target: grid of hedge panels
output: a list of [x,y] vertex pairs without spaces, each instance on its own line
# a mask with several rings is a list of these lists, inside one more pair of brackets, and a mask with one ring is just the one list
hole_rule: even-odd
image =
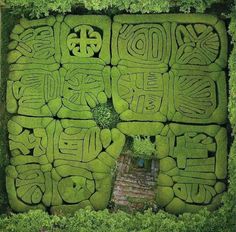
[[[102,209],[107,206],[111,192],[113,171],[127,136],[141,135],[154,136],[158,158],[160,162],[160,172],[157,179],[156,200],[159,205],[169,212],[178,213],[196,211],[205,206],[212,210],[219,206],[222,194],[226,188],[225,181],[227,173],[227,135],[225,127],[227,112],[227,102],[225,69],[227,62],[227,37],[224,23],[213,16],[190,14],[188,16],[169,14],[167,15],[121,15],[114,17],[113,22],[108,16],[78,16],[74,15],[50,17],[37,20],[21,19],[12,31],[8,59],[10,70],[7,88],[7,111],[15,115],[8,121],[9,143],[11,154],[10,165],[6,168],[7,178],[7,189],[10,205],[16,211],[25,211],[32,208],[50,208],[52,212],[60,210],[72,211],[89,206],[95,209]],[[114,129],[100,129],[93,119],[92,109],[100,104],[106,103],[111,98],[115,109],[121,120]]]

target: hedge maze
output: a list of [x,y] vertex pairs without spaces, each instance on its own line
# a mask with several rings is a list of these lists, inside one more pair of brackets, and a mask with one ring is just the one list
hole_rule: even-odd
[[[35,20],[21,19],[12,31],[8,59],[10,70],[7,87],[7,110],[12,116],[8,122],[10,158],[10,163],[6,169],[6,182],[9,201],[13,210],[20,212],[35,208],[50,209],[51,212],[71,212],[87,206],[97,209],[106,208],[110,198],[116,161],[122,151],[127,136],[154,136],[156,148],[156,158],[160,160],[160,171],[157,179],[156,200],[159,206],[172,213],[193,212],[204,206],[212,210],[220,205],[221,197],[226,188],[227,166],[227,133],[226,129],[227,109],[226,77],[225,70],[227,62],[227,36],[224,23],[212,15],[169,15],[118,15],[111,20],[108,16],[85,15],[81,16],[72,15],[51,17]],[[106,103],[109,99],[112,100],[115,110],[119,115],[120,121],[114,129],[101,129],[93,119],[92,109],[98,105]]]

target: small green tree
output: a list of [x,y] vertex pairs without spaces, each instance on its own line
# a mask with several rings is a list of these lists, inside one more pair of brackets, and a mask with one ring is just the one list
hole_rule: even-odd
[[155,146],[156,145],[152,143],[149,136],[142,137],[140,136],[134,136],[133,139],[132,152],[133,150],[134,156],[146,159],[148,159],[153,156],[154,156],[156,152]]

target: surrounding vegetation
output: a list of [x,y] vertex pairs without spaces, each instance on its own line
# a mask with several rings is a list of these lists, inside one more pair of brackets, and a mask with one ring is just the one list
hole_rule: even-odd
[[[54,215],[49,215],[45,212],[38,210],[23,214],[3,215],[0,218],[0,231],[13,232],[59,231],[68,231],[72,232],[77,231],[85,232],[94,231],[102,232],[107,231],[121,232],[132,231],[153,232],[151,231],[166,232],[172,231],[181,232],[236,232],[236,226],[236,139],[231,144],[229,159],[229,185],[227,193],[223,196],[222,207],[218,210],[211,213],[204,209],[196,214],[185,213],[177,217],[173,215],[160,211],[156,214],[150,211],[143,213],[129,214],[120,211],[111,213],[107,210],[95,212],[89,209],[84,210],[80,210],[73,216]],[[23,13],[32,17],[37,17],[47,15],[52,12],[69,12],[78,6],[85,5],[86,8],[94,10],[107,10],[112,7],[129,12],[170,12],[170,1],[166,0],[158,1],[119,1],[115,1],[111,4],[106,1],[53,1],[49,4],[47,0],[30,1],[26,0],[8,0],[7,2],[16,14]],[[232,38],[232,49],[229,61],[230,88],[229,109],[229,118],[232,129],[232,138],[236,133],[236,13],[230,14],[231,20],[229,31]],[[218,1],[191,0],[193,1],[183,0],[174,2],[181,12],[197,11],[202,12],[213,3],[220,2]],[[5,145],[1,143],[1,157],[5,157]],[[4,159],[1,163],[2,170],[6,162]],[[4,203],[4,195],[0,200]],[[1,131],[1,136],[4,137],[4,132]],[[2,65],[6,65],[3,58]],[[1,91],[1,95],[5,87],[4,85]],[[5,22],[11,22],[11,20],[5,20]],[[8,37],[5,33],[4,38]]]
[[0,231],[5,232],[60,232],[68,231],[71,232],[104,232],[108,231],[115,232],[171,232],[169,231],[178,232],[235,232],[234,218],[233,217],[230,222],[228,215],[224,215],[225,211],[219,211],[212,213],[206,210],[202,210],[197,214],[186,213],[177,217],[162,211],[160,211],[156,214],[149,210],[144,213],[139,213],[131,214],[121,211],[114,212],[112,213],[107,210],[99,211],[98,212],[88,209],[86,209],[77,211],[74,216],[48,215],[48,213],[38,210],[23,214],[14,214],[9,216],[0,218]]
[[72,12],[79,7],[84,7],[89,10],[102,11],[124,11],[132,13],[138,13],[136,12],[146,13],[150,13],[154,12],[156,13],[169,12],[171,9],[171,7],[178,7],[181,12],[191,12],[189,11],[203,12],[213,4],[221,2],[226,2],[226,0],[157,0],[117,0],[59,0],[55,1],[43,0],[6,0],[6,4],[12,8],[14,13],[19,14],[23,14],[27,15],[31,17],[35,17],[46,16],[53,12],[58,13],[63,13]]
[[146,159],[150,159],[151,157],[155,155],[156,151],[155,148],[155,144],[151,142],[150,138],[149,136],[145,136],[143,139],[141,136],[134,136],[133,140],[132,149],[134,155],[138,157]]
[[[5,168],[8,162],[7,151],[7,143],[5,143],[7,135],[7,130],[6,126],[7,116],[5,108],[5,96],[6,82],[6,78],[8,75],[8,69],[7,56],[9,40],[10,40],[9,35],[16,21],[16,17],[15,17],[11,14],[5,11],[3,11],[2,15],[2,19],[1,21],[2,25],[1,44],[1,53],[0,51],[1,56],[0,58],[1,62],[0,87],[0,139],[0,175],[1,177],[5,176]],[[0,207],[0,213],[6,210],[7,206],[7,200],[5,190],[5,178],[0,178],[0,203],[3,207]]]

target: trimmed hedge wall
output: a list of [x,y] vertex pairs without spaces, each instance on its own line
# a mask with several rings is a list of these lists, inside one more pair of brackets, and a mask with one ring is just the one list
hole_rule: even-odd
[[[9,66],[7,62],[7,58],[8,46],[10,38],[9,37],[10,33],[16,22],[16,18],[11,14],[9,14],[9,12],[4,10],[3,12],[2,10],[1,20],[2,24],[1,27],[2,31],[1,40],[1,66],[0,73],[1,71],[0,82],[0,175],[1,177],[5,177],[5,168],[8,163],[8,156],[7,151],[8,143],[6,142],[7,134],[7,127],[6,122],[8,118],[5,108],[6,104],[5,105],[5,100],[6,96],[5,95],[7,82],[6,81],[6,77],[8,76],[9,70],[8,71]],[[5,178],[0,178],[0,213],[5,212],[8,202],[6,194],[5,185]]]

